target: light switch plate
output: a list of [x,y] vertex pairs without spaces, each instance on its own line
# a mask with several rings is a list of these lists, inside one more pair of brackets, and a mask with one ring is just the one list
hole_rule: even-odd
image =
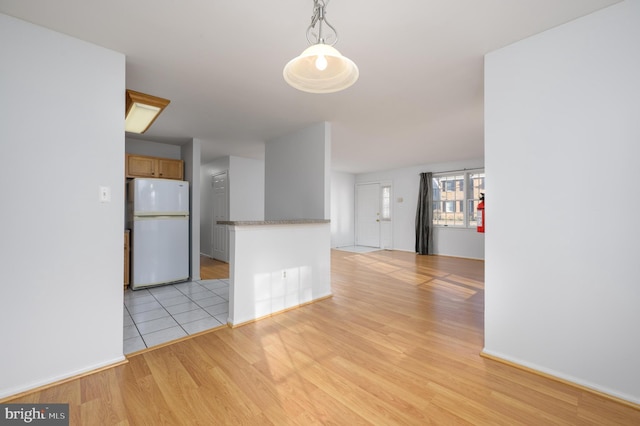
[[99,189],[100,193],[99,197],[101,203],[106,203],[111,202],[111,188],[107,186],[100,186]]

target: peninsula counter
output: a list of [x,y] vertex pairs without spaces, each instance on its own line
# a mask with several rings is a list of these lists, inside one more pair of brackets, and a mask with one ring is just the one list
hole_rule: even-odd
[[242,221],[221,221],[217,223],[229,226],[229,268],[230,274],[229,311],[228,324],[235,326],[306,304],[331,296],[330,269],[330,220],[296,220]]

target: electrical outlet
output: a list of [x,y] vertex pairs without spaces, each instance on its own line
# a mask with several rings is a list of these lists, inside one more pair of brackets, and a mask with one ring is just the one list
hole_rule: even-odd
[[286,271],[287,270],[283,271],[283,278],[286,278]]

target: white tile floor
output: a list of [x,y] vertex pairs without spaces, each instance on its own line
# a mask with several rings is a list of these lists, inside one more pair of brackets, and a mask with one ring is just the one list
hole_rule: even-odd
[[188,282],[137,290],[127,289],[124,294],[124,354],[130,353],[226,324],[228,315],[229,284],[228,279],[218,279]]

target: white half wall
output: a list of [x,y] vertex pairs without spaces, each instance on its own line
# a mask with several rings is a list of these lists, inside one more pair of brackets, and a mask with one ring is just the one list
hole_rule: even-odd
[[265,145],[265,219],[270,220],[305,219],[330,219],[331,159],[331,145],[330,124],[326,122],[320,122],[292,134],[268,141]]
[[[3,159],[0,176],[3,185],[0,218],[2,223],[0,284],[0,399],[5,397],[124,360],[123,338],[124,123],[125,55],[0,14],[0,55],[2,62],[0,77],[0,142]],[[101,202],[99,196],[101,185],[110,189],[111,201]]]
[[230,226],[230,289],[228,322],[233,325],[237,325],[331,296],[330,237],[329,223],[319,224],[294,224]]
[[640,269],[639,254],[640,229],[632,218],[640,209],[635,187],[640,156],[640,0],[628,0],[486,55],[485,62],[485,126],[486,190],[490,195],[486,210],[491,222],[486,235],[485,352],[493,355],[635,403],[640,404],[640,342],[638,327],[640,320]]

